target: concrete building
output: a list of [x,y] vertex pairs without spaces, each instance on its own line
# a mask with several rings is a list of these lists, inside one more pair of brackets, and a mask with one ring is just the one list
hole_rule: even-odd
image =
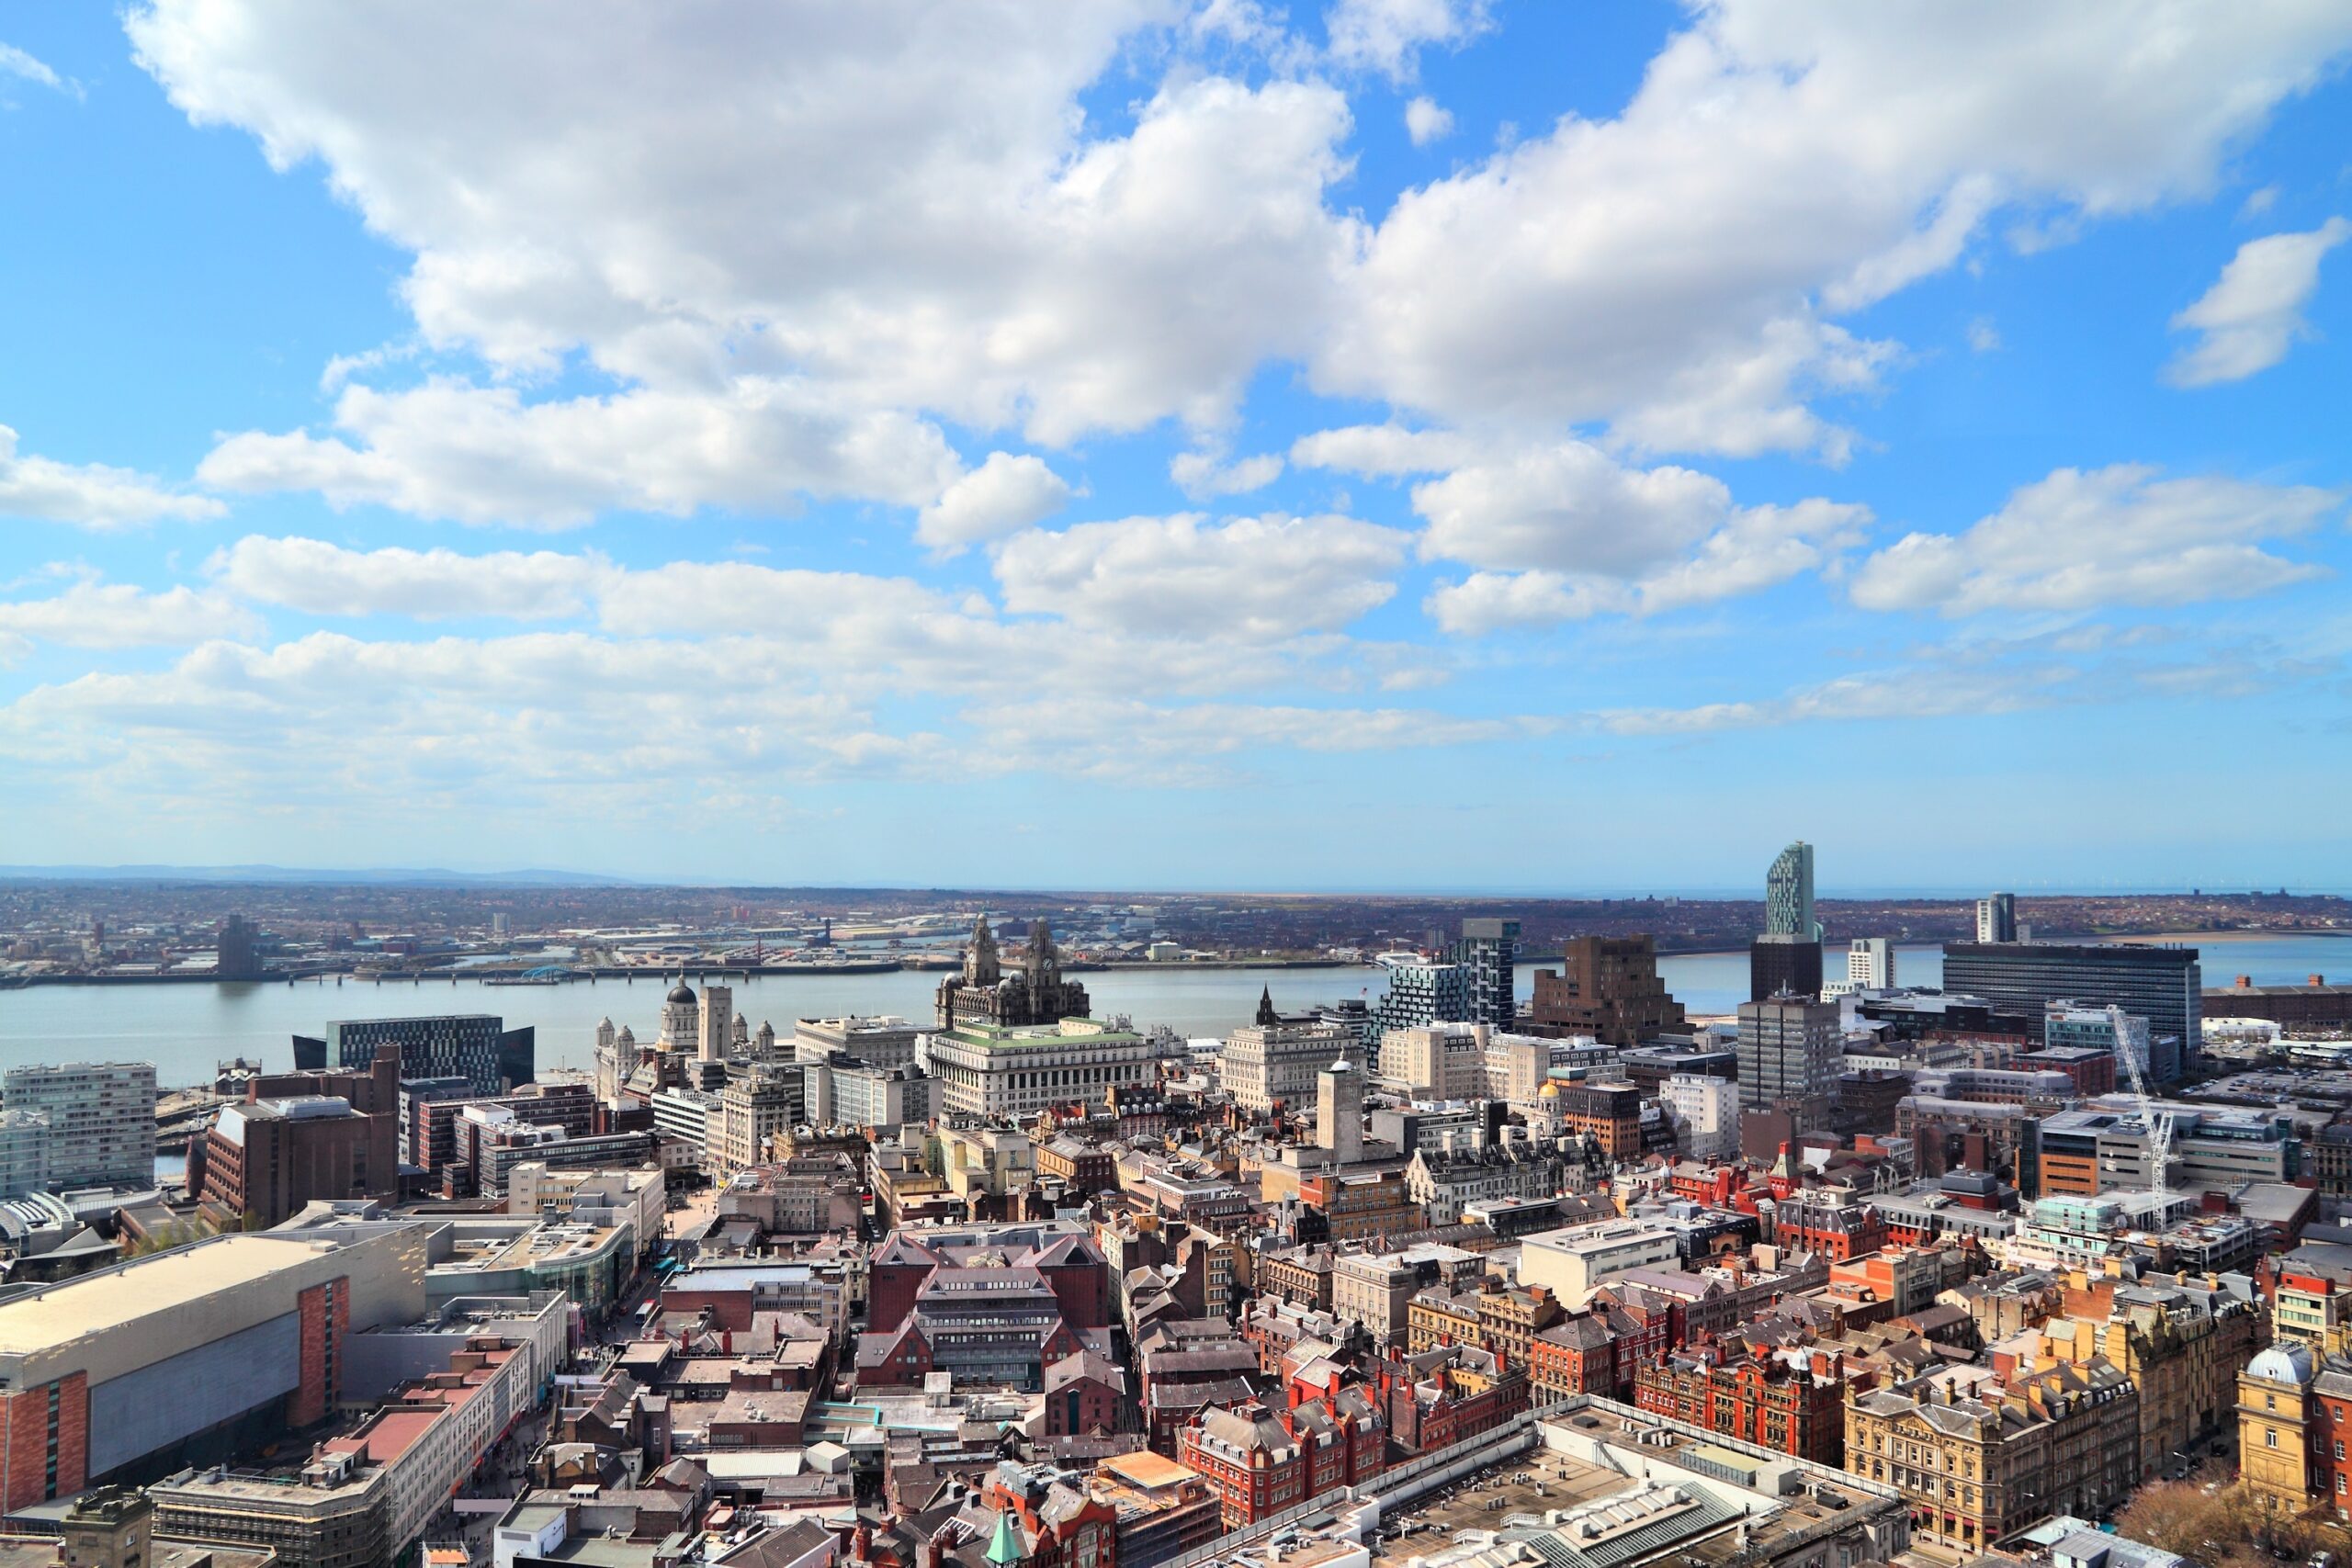
[[0,1200],[18,1198],[50,1190],[51,1130],[47,1113],[39,1111],[12,1109],[0,1110]]
[[1547,1032],[1590,1036],[1604,1044],[1629,1047],[1685,1024],[1685,1010],[1666,989],[1658,975],[1654,938],[1642,935],[1623,938],[1576,937],[1565,942],[1561,970],[1540,969],[1534,972],[1532,1019],[1536,1027]]
[[1943,985],[1946,991],[1983,998],[1996,1010],[2040,1019],[2052,1001],[2067,1000],[2091,1007],[2119,1006],[2147,1020],[2154,1036],[2171,1036],[2181,1041],[2183,1071],[2198,1066],[2201,1054],[2202,976],[2195,948],[2135,944],[2070,944],[2036,942],[1946,943]]
[[1051,1022],[1025,1026],[971,1021],[926,1035],[922,1048],[926,1073],[937,1081],[940,1111],[1020,1120],[1061,1103],[1101,1101],[1112,1087],[1140,1087],[1157,1080],[1157,1060],[1151,1042],[1130,1030],[1080,1017],[1065,1017]]
[[0,1505],[11,1509],[74,1493],[166,1456],[229,1452],[321,1420],[341,1401],[344,1340],[353,1329],[424,1316],[427,1235],[420,1226],[353,1227],[339,1235],[267,1233],[222,1236],[145,1258],[0,1302],[0,1430],[9,1438],[0,1465]]
[[1975,941],[1980,943],[2012,943],[2018,940],[2014,894],[1999,891],[1975,902]]
[[1232,1032],[1220,1060],[1219,1082],[1239,1108],[1260,1115],[1271,1114],[1277,1104],[1296,1111],[1314,1101],[1318,1074],[1331,1063],[1361,1048],[1353,1032],[1311,1014],[1285,1017],[1274,1013],[1270,997],[1262,997],[1256,1022]]
[[1522,1287],[1543,1285],[1571,1310],[1580,1309],[1606,1280],[1629,1269],[1672,1262],[1679,1256],[1675,1233],[1641,1220],[1617,1220],[1532,1234],[1522,1238],[1518,1280]]
[[1895,949],[1891,939],[1881,937],[1853,938],[1849,943],[1845,989],[1893,989],[1897,985]]
[[1748,1110],[1770,1110],[1785,1102],[1818,1102],[1825,1110],[1835,1092],[1841,1065],[1843,1036],[1838,1005],[1807,999],[1770,999],[1743,1003],[1738,1010],[1738,1085],[1742,1107]]
[[1737,1156],[1739,1145],[1739,1085],[1730,1079],[1692,1074],[1675,1074],[1661,1082],[1657,1096],[1675,1130],[1679,1147],[1690,1158],[1708,1161],[1726,1160]]
[[48,1182],[58,1190],[89,1186],[151,1187],[155,1180],[155,1067],[150,1063],[16,1066],[0,1076],[0,1098],[8,1109],[39,1113],[49,1122]]
[[266,1100],[224,1108],[206,1137],[198,1192],[202,1201],[228,1219],[258,1230],[272,1227],[313,1201],[339,1201],[398,1195],[398,1169],[370,1168],[369,1155],[375,1123],[338,1097],[311,1096]]
[[910,1062],[889,1067],[836,1057],[830,1066],[832,1099],[831,1122],[868,1129],[923,1124],[939,1113],[934,1096],[938,1085]]
[[756,1066],[746,1075],[732,1078],[718,1094],[718,1134],[706,1142],[706,1164],[715,1177],[723,1178],[763,1162],[771,1137],[790,1132],[805,1116],[803,1083],[799,1070]]
[[731,987],[706,981],[701,998],[696,1039],[696,1056],[703,1063],[723,1062],[732,1052],[736,1017],[733,1007]]
[[2154,1083],[2168,1083],[2179,1078],[2182,1044],[2177,1037],[2155,1038],[2148,1019],[2118,1006],[2088,1007],[2068,999],[2054,999],[2047,1005],[2043,1017],[2044,1048],[2101,1051],[2115,1058],[2115,1081],[2129,1083],[2129,1064],[2135,1062]]
[[1317,1146],[1329,1153],[1330,1163],[1342,1168],[1358,1163],[1363,1157],[1364,1136],[1364,1076],[1360,1066],[1342,1057],[1326,1066],[1317,1075],[1316,1138]]
[[887,1069],[914,1064],[921,1031],[907,1020],[893,1015],[852,1016],[827,1018],[805,1018],[796,1021],[794,1035],[795,1055],[801,1062],[822,1062],[845,1057]]
[[1809,999],[1820,996],[1826,983],[1822,942],[1782,933],[1766,933],[1750,943],[1750,998],[1762,1001],[1783,994]]

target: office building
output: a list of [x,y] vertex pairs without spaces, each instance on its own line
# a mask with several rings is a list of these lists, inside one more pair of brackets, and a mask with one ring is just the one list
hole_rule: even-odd
[[1537,969],[1533,978],[1532,1025],[1544,1032],[1590,1036],[1602,1044],[1629,1047],[1686,1024],[1685,1010],[1666,989],[1658,973],[1654,938],[1645,934],[1628,938],[1576,937],[1565,942],[1561,970]]
[[845,1056],[882,1069],[914,1064],[920,1031],[904,1018],[885,1015],[869,1017],[801,1018],[795,1022],[794,1054],[800,1062],[824,1062]]
[[1293,1110],[1304,1108],[1316,1095],[1317,1075],[1335,1061],[1361,1049],[1354,1032],[1341,1024],[1326,1021],[1318,1014],[1280,1015],[1274,1010],[1269,992],[1262,994],[1255,1021],[1230,1033],[1219,1062],[1219,1082],[1239,1108],[1261,1115],[1272,1114],[1277,1105]]
[[206,1136],[197,1190],[202,1202],[230,1224],[263,1230],[279,1224],[311,1201],[398,1196],[398,1168],[371,1168],[370,1148],[376,1141],[377,1119],[360,1113],[341,1097],[303,1096],[254,1101],[223,1109]]
[[1034,921],[1025,948],[1018,954],[1018,968],[1008,971],[1001,961],[997,943],[984,914],[978,918],[961,970],[942,981],[936,995],[936,1023],[942,1031],[970,1024],[1004,1028],[1048,1025],[1066,1018],[1085,1019],[1091,1005],[1083,985],[1062,977],[1059,955],[1044,919]]
[[330,1021],[325,1038],[327,1055],[334,1066],[350,1070],[368,1067],[379,1047],[398,1050],[405,1075],[417,1077],[464,1077],[479,1093],[494,1095],[535,1078],[535,1027],[529,1026],[510,1030],[494,1015],[448,1015],[430,1017]]
[[1750,943],[1750,990],[1752,1001],[1785,995],[1804,998],[1818,998],[1824,984],[1823,947],[1820,941],[1769,932]]
[[1344,1167],[1359,1162],[1363,1158],[1364,1077],[1361,1067],[1342,1058],[1329,1064],[1317,1074],[1317,1109],[1316,1133],[1317,1146],[1327,1152],[1332,1164]]
[[2159,1040],[2153,1034],[2148,1019],[2118,1007],[2083,1007],[2067,998],[2049,1002],[2044,1016],[2044,1048],[2102,1051],[2114,1058],[2118,1081],[2130,1082],[2130,1064],[2134,1063],[2155,1083],[2177,1081],[2181,1072],[2180,1042],[2171,1035]]
[[363,1327],[412,1321],[424,1315],[425,1227],[382,1225],[347,1228],[334,1235],[267,1233],[218,1236],[0,1301],[0,1421],[17,1457],[0,1469],[0,1506],[15,1510],[162,1462],[228,1455],[321,1420],[341,1402],[345,1337]]
[[1150,1041],[1134,1032],[1080,1017],[1065,1017],[1053,1022],[1027,1026],[969,1022],[927,1034],[923,1047],[925,1071],[938,1082],[939,1105],[945,1111],[1018,1120],[1058,1105],[1102,1102],[1112,1087],[1133,1088],[1157,1082],[1157,1057]]
[[1814,847],[1801,840],[1787,846],[1774,860],[1767,873],[1765,933],[1818,944],[1825,931],[1815,912]]
[[1661,1080],[1657,1095],[1675,1133],[1679,1148],[1690,1158],[1711,1162],[1736,1157],[1739,1145],[1739,1089],[1736,1083],[1725,1077],[1678,1073]]
[[1631,1269],[1672,1263],[1679,1254],[1674,1232],[1641,1220],[1627,1219],[1588,1224],[1528,1235],[1521,1239],[1520,1286],[1546,1288],[1571,1311],[1580,1309],[1601,1284]]
[[822,1071],[829,1072],[832,1100],[827,1123],[866,1129],[925,1124],[938,1113],[934,1100],[936,1082],[910,1063],[887,1067],[852,1060],[837,1059]]
[[805,1118],[803,1070],[797,1066],[787,1070],[762,1066],[729,1081],[718,1094],[718,1133],[706,1145],[706,1163],[714,1176],[722,1179],[764,1161],[771,1138],[789,1132]]
[[1456,960],[1464,972],[1470,1021],[1506,1029],[1512,1024],[1516,1012],[1514,967],[1519,949],[1521,923],[1518,919],[1489,918],[1464,919]]
[[2018,940],[2014,894],[2000,891],[1977,901],[1975,907],[1976,941],[1980,943],[2012,943]]
[[1852,990],[1894,988],[1897,984],[1894,945],[1889,938],[1853,938],[1849,945],[1847,987]]
[[150,1063],[17,1066],[0,1076],[0,1098],[8,1109],[38,1113],[47,1119],[49,1129],[48,1183],[55,1189],[105,1186],[146,1188],[155,1180],[155,1067]]
[[220,922],[216,933],[216,976],[221,979],[250,980],[262,978],[263,969],[258,949],[259,931],[251,920],[241,915],[232,914]]
[[1751,1001],[1738,1008],[1738,1085],[1742,1107],[1750,1110],[1771,1110],[1784,1102],[1820,1101],[1824,1108],[1834,1094],[1842,1064],[1843,1036],[1838,1005],[1805,999]]
[[1943,989],[1983,998],[1996,1010],[2041,1020],[2050,1002],[2064,1000],[2090,1008],[2120,1007],[2147,1020],[2154,1039],[2170,1035],[2182,1043],[2178,1072],[2195,1069],[2201,1056],[2201,974],[2196,948],[2132,944],[1990,943],[1946,944]]
[[9,1109],[0,1111],[0,1199],[12,1199],[50,1190],[50,1127],[47,1115],[40,1111]]

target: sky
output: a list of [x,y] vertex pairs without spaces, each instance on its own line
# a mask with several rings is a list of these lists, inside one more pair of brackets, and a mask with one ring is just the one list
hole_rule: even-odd
[[0,12],[0,863],[528,868],[779,884],[1534,891],[1747,886],[1792,837],[1816,843],[1821,887],[2352,886],[2352,10],[2340,2],[1796,0],[1588,6],[1548,0],[770,0],[689,5],[138,0]]

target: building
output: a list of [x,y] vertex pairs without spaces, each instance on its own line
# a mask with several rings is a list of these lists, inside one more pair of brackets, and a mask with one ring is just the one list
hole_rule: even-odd
[[2103,1052],[2120,1066],[2114,1070],[2129,1081],[2130,1064],[2135,1063],[2153,1082],[2166,1083],[2178,1079],[2182,1070],[2181,1042],[2176,1037],[2155,1038],[2147,1017],[2127,1011],[2122,1006],[2086,1007],[2069,999],[2055,999],[2047,1004],[2043,1022],[2043,1042],[2046,1049]]
[[1108,1264],[1085,1225],[1073,1221],[894,1231],[876,1247],[868,1264],[868,1320],[876,1330],[859,1336],[857,1360],[860,1384],[922,1384],[924,1371],[948,1371],[974,1382],[1002,1382],[1035,1390],[1041,1387],[1045,1366],[1081,1348],[1107,1349],[1096,1340],[1112,1320]]
[[254,980],[262,978],[263,969],[258,946],[259,931],[253,922],[242,915],[232,914],[220,920],[216,930],[216,958],[214,973],[220,979]]
[[1383,961],[1388,987],[1367,1022],[1368,1038],[1374,1041],[1384,1038],[1388,1031],[1450,1021],[1469,1021],[1473,1005],[1470,972],[1459,963],[1415,958]]
[[1672,1262],[1679,1254],[1673,1232],[1642,1220],[1626,1219],[1579,1225],[1530,1235],[1521,1239],[1519,1280],[1521,1287],[1544,1286],[1571,1311],[1579,1309],[1605,1280],[1629,1269]]
[[1424,1243],[1390,1252],[1350,1252],[1338,1256],[1333,1266],[1331,1312],[1336,1318],[1362,1325],[1375,1347],[1402,1347],[1409,1343],[1410,1303],[1422,1289],[1434,1284],[1456,1292],[1477,1280],[1483,1265],[1478,1254],[1436,1243]]
[[700,1007],[695,1042],[695,1055],[700,1061],[707,1063],[723,1062],[730,1053],[734,1044],[734,1025],[736,1021],[730,987],[711,982],[706,979]]
[[[798,1069],[754,1066],[747,1074],[731,1078],[718,1095],[718,1133],[706,1143],[706,1164],[715,1177],[723,1178],[763,1162],[770,1140],[805,1120],[804,1086]],[[706,999],[715,987],[706,987]]]
[[1239,1529],[1341,1488],[1369,1483],[1384,1470],[1388,1426],[1376,1395],[1362,1386],[1350,1384],[1286,1408],[1271,1409],[1254,1401],[1234,1409],[1207,1409],[1179,1431],[1178,1461],[1198,1473],[1221,1498],[1223,1518],[1227,1529]]
[[17,1066],[0,1076],[0,1096],[9,1110],[36,1113],[48,1121],[47,1184],[57,1189],[107,1186],[147,1189],[155,1181],[155,1067],[150,1063]]
[[1145,1450],[1105,1457],[1095,1466],[1087,1484],[1091,1496],[1111,1506],[1115,1515],[1114,1538],[1116,1568],[1148,1568],[1207,1544],[1224,1532],[1221,1498],[1198,1473],[1159,1454]]
[[1892,989],[1897,985],[1895,948],[1891,939],[1881,937],[1859,937],[1851,940],[1849,950],[1846,987],[1849,989]]
[[1637,1159],[1642,1152],[1641,1090],[1626,1083],[1569,1083],[1545,1086],[1544,1095],[1555,1101],[1561,1130],[1568,1134],[1591,1137],[1612,1162]]
[[2061,1360],[2081,1362],[2098,1355],[2129,1376],[2139,1392],[2139,1470],[2146,1476],[2160,1474],[2176,1453],[2233,1425],[2239,1374],[2270,1337],[2269,1317],[2253,1280],[2242,1274],[2166,1276],[2151,1270],[2135,1282],[2093,1278],[2083,1290],[2068,1292],[2066,1314],[2041,1325],[2045,1353]]
[[[1744,1003],[1738,1008],[1738,1085],[1742,1107],[1750,1110],[1770,1110],[1786,1102],[1817,1101],[1826,1113],[1842,1067],[1843,1034],[1838,1005],[1811,999],[1779,998]],[[1809,1122],[1800,1130],[1814,1130]]]
[[1330,1165],[1345,1168],[1362,1161],[1364,1138],[1364,1076],[1361,1068],[1343,1056],[1322,1068],[1317,1075],[1316,1144],[1328,1154]]
[[1804,942],[1819,943],[1825,932],[1815,913],[1814,848],[1802,840],[1786,846],[1767,870],[1765,934],[1789,937]]
[[2198,1066],[2200,1058],[2202,989],[2198,951],[2194,948],[2135,944],[1946,943],[1944,989],[1984,998],[1996,1010],[2041,1019],[2052,1001],[2069,1000],[2087,1007],[2118,1007],[2146,1019],[2154,1036],[2173,1036],[2181,1042],[2183,1071]]
[[426,1232],[418,1226],[350,1228],[338,1235],[269,1233],[225,1235],[144,1258],[0,1302],[0,1430],[9,1434],[6,1462],[0,1466],[0,1505],[12,1510],[68,1495],[168,1457],[230,1454],[322,1420],[342,1401],[345,1338],[355,1329],[424,1316]]
[[1750,946],[1750,998],[1757,1001],[1784,995],[1806,998],[1818,998],[1824,987],[1823,949],[1819,942],[1777,933],[1769,933],[1755,940]]
[[2319,1492],[2316,1472],[2320,1463],[2312,1434],[2318,1404],[2313,1387],[2321,1365],[2307,1344],[2284,1340],[2254,1356],[2237,1380],[2239,1477],[2249,1489],[2301,1512]]
[[1091,1005],[1083,985],[1062,977],[1059,955],[1044,919],[1034,922],[1017,970],[1007,972],[1001,961],[995,939],[984,913],[977,919],[961,971],[944,979],[937,991],[936,1023],[943,1032],[970,1025],[1008,1028],[1054,1024],[1064,1019],[1085,1020]]
[[888,1066],[837,1057],[830,1066],[832,1094],[831,1121],[846,1126],[870,1129],[924,1124],[939,1113],[934,1096],[937,1084],[910,1062]]
[[893,1015],[800,1019],[796,1021],[794,1042],[797,1059],[805,1062],[824,1062],[845,1056],[883,1069],[914,1064],[920,1032],[910,1021]]
[[2030,1370],[1996,1355],[1995,1367],[1951,1367],[1887,1387],[1849,1391],[1846,1410],[1845,1466],[1849,1472],[1894,1486],[1910,1506],[1916,1540],[1969,1559],[2056,1512],[2095,1517],[2123,1502],[2138,1483],[2138,1393],[2127,1376],[2102,1359]]
[[970,1021],[927,1035],[923,1046],[925,1070],[937,1083],[938,1111],[1022,1121],[1062,1103],[1101,1101],[1114,1087],[1138,1087],[1157,1080],[1157,1056],[1150,1042],[1132,1030],[1070,1015],[1050,1022],[1019,1025]]
[[1534,974],[1532,1021],[1535,1028],[1553,1032],[1590,1036],[1602,1044],[1629,1047],[1685,1024],[1686,1011],[1667,990],[1658,974],[1654,938],[1645,934],[1625,938],[1574,937],[1565,942],[1561,970],[1539,969]]
[[[1561,1191],[1566,1178],[1566,1163],[1555,1149],[1519,1141],[1476,1148],[1417,1148],[1405,1168],[1405,1194],[1419,1208],[1428,1225],[1463,1224],[1470,1207],[1523,1201],[1549,1202]],[[1530,1228],[1552,1228],[1542,1224]]]
[[1457,949],[1457,961],[1465,973],[1468,992],[1468,1020],[1499,1028],[1510,1028],[1516,1015],[1515,964],[1520,946],[1521,922],[1512,919],[1470,918],[1463,921],[1462,939]]
[[0,1199],[13,1199],[49,1190],[51,1138],[48,1114],[36,1110],[0,1109]]
[[2205,990],[2202,1000],[2205,1014],[2216,1018],[2271,1021],[2290,1034],[2338,1032],[2352,1028],[2352,986],[2328,983],[2323,975],[2311,975],[2303,985],[2255,986],[2248,976],[2236,976],[2229,987]]
[[1708,1162],[1736,1158],[1739,1149],[1739,1085],[1728,1077],[1678,1073],[1662,1080],[1657,1095],[1675,1131],[1678,1145],[1689,1157]]
[[1269,992],[1262,995],[1254,1023],[1233,1031],[1219,1061],[1219,1083],[1239,1108],[1259,1115],[1271,1115],[1279,1108],[1295,1111],[1314,1101],[1318,1072],[1361,1047],[1353,1030],[1310,1014],[1284,1017],[1274,1010]]
[[1406,1455],[1419,1455],[1447,1448],[1500,1426],[1530,1408],[1532,1388],[1522,1361],[1471,1344],[1454,1343],[1389,1359],[1379,1366],[1379,1383],[1385,1398],[1391,1442]]
[[203,1203],[252,1230],[273,1227],[314,1200],[340,1201],[398,1195],[398,1163],[389,1169],[369,1165],[375,1122],[338,1097],[308,1096],[258,1101],[224,1108],[205,1139],[199,1195]]
[[1844,1393],[1849,1380],[1839,1352],[1801,1347],[1781,1354],[1759,1356],[1746,1353],[1735,1339],[1731,1355],[1720,1342],[1677,1351],[1638,1366],[1634,1378],[1635,1407],[1835,1469],[1844,1459]]
[[[369,1067],[380,1047],[398,1051],[405,1075],[418,1077],[465,1077],[480,1094],[495,1095],[535,1079],[535,1029],[530,1025],[508,1031],[500,1017],[490,1015],[449,1015],[444,1016],[330,1021],[324,1047],[329,1062],[345,1070]],[[306,1066],[298,1052],[297,1068]]]
[[2015,943],[2018,939],[2014,894],[1999,891],[1977,901],[1975,907],[1975,941],[1981,944]]

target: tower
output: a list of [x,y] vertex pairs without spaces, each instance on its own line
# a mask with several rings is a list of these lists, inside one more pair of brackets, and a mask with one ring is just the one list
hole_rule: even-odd
[[677,982],[667,995],[662,1015],[662,1026],[656,1043],[657,1050],[674,1052],[691,1051],[697,1045],[699,1033],[699,1010],[696,996],[681,973]]
[[2018,942],[2014,894],[2006,892],[1997,892],[1975,902],[1976,941],[1981,943],[2006,943]]
[[1360,1161],[1363,1153],[1364,1076],[1344,1055],[1317,1074],[1317,1145],[1329,1153],[1333,1164],[1347,1165]]
[[1023,965],[1033,1010],[1043,1014],[1048,997],[1057,996],[1060,985],[1059,958],[1046,921],[1041,918],[1034,921],[1028,938]]
[[965,985],[975,987],[994,987],[1001,980],[1001,965],[997,945],[984,912],[977,918],[971,940],[965,954],[963,976]]
[[1261,988],[1261,997],[1255,1018],[1255,1026],[1261,1028],[1276,1026],[1281,1021],[1271,998],[1270,986]]
[[1799,840],[1787,846],[1773,862],[1767,874],[1765,934],[1791,937],[1802,942],[1820,942],[1824,931],[1815,915],[1814,849],[1810,844]]

